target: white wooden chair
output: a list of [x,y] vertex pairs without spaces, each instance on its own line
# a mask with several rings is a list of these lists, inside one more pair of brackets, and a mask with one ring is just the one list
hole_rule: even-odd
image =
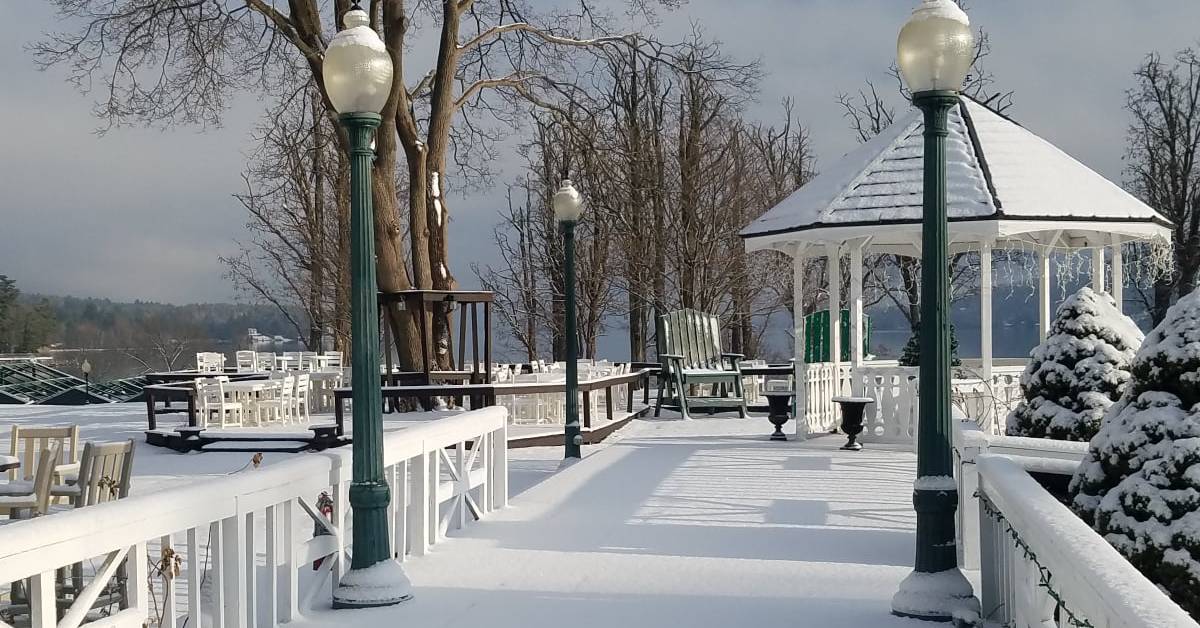
[[341,369],[343,366],[343,353],[339,351],[325,351],[323,355],[326,357],[326,367],[330,369]]
[[[60,457],[55,470],[56,481],[60,482],[75,475],[79,470],[78,425],[56,427],[29,427],[13,425],[11,429],[10,446],[10,455],[18,459],[21,466],[8,472],[10,482],[28,482],[33,480],[36,464],[41,453],[53,444],[57,446]],[[0,483],[0,495],[5,492],[4,485]]]
[[303,422],[307,423],[310,419],[311,383],[310,373],[302,372],[295,376],[295,385],[293,395],[294,412],[293,417],[296,422]]
[[238,350],[235,355],[236,369],[238,373],[249,373],[256,372],[258,368],[257,354],[253,351]]
[[59,443],[51,442],[48,447],[39,453],[32,479],[29,483],[29,492],[22,495],[0,494],[0,514],[5,514],[12,518],[29,518],[46,514],[49,508],[52,489],[61,452]]
[[200,409],[206,426],[213,421],[214,415],[217,423],[220,427],[238,427],[242,426],[245,413],[241,402],[231,400],[226,395],[224,388],[225,378],[199,378],[196,383]]
[[283,375],[276,377],[272,377],[271,382],[275,385],[271,392],[270,396],[258,402],[265,421],[270,422],[277,421],[282,424],[286,424],[292,420],[294,385],[295,375]]
[[271,352],[260,352],[256,354],[257,362],[257,370],[260,372],[271,372],[275,371],[275,366],[276,362],[275,357],[275,353]]

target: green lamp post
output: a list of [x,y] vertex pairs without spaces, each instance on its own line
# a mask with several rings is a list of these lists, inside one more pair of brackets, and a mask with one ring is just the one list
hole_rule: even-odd
[[564,430],[565,459],[581,458],[582,435],[579,419],[578,396],[578,372],[575,281],[575,229],[582,212],[582,198],[569,179],[564,179],[559,190],[553,196],[553,212],[563,231],[565,255],[564,272],[565,303],[566,383],[565,389],[566,411]]
[[384,478],[381,405],[378,314],[374,243],[371,172],[374,155],[372,140],[392,88],[393,67],[384,43],[370,25],[369,16],[356,4],[343,17],[344,28],[335,35],[326,49],[322,73],[325,89],[349,138],[351,178],[351,313],[353,457],[349,498],[353,516],[352,565],[334,591],[334,608],[354,608],[392,605],[411,597],[411,586],[400,564],[394,560],[389,547],[387,511],[391,491]]
[[957,611],[978,613],[979,607],[970,584],[958,568],[955,517],[958,497],[952,469],[951,431],[951,345],[949,325],[949,291],[945,144],[950,110],[958,104],[958,95],[974,57],[974,40],[967,15],[952,0],[924,0],[900,31],[897,47],[897,65],[916,105],[924,113],[924,160],[920,324],[918,457],[913,501],[917,516],[915,569],[901,584],[892,601],[893,614],[949,622]]

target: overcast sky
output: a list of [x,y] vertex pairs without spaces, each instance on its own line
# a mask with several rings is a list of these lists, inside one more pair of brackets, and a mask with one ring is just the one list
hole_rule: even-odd
[[[235,238],[243,237],[245,218],[232,194],[238,191],[247,135],[257,121],[262,106],[252,94],[238,97],[218,129],[179,128],[169,131],[121,128],[100,137],[93,133],[99,122],[91,116],[92,100],[65,83],[62,70],[37,71],[23,45],[56,26],[53,13],[41,2],[0,1],[0,146],[0,272],[16,279],[22,291],[183,303],[231,300],[236,295],[217,258],[236,251]],[[1148,51],[1168,53],[1196,43],[1200,4],[1197,0],[1009,0],[1002,2],[975,1],[971,8],[972,22],[990,31],[994,50],[987,64],[1002,88],[1016,90],[1012,117],[1110,178],[1120,182],[1127,116],[1122,103],[1134,69]],[[869,77],[890,91],[884,72],[893,59],[896,32],[917,0],[695,0],[664,16],[660,39],[678,38],[696,22],[738,59],[761,58],[765,76],[751,114],[770,121],[783,97],[794,97],[801,122],[810,128],[819,164],[835,161],[855,144],[833,96],[855,90]],[[503,197],[501,177],[494,188],[455,199],[452,237],[453,271],[466,286],[473,282],[469,263],[495,260],[490,232]],[[412,63],[426,65],[430,56],[419,49]],[[503,166],[515,174],[520,163],[511,155]]]

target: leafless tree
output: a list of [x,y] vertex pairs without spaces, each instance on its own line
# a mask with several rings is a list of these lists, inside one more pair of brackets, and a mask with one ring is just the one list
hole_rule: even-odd
[[1172,300],[1193,291],[1197,284],[1197,273],[1200,269],[1200,168],[1197,161],[1200,144],[1200,57],[1190,48],[1177,53],[1172,60],[1165,61],[1157,54],[1149,55],[1135,73],[1135,86],[1127,92],[1126,108],[1134,118],[1127,132],[1126,175],[1129,188],[1174,224],[1174,272],[1158,274],[1150,286],[1139,286],[1138,293],[1156,324],[1162,320]]

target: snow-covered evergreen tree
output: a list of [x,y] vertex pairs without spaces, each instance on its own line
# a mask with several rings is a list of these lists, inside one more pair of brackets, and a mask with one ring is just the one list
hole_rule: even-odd
[[1031,360],[1020,379],[1025,399],[1009,414],[1006,431],[1009,435],[1079,441],[1086,441],[1096,434],[1104,414],[1124,391],[1130,379],[1130,365],[1144,337],[1132,319],[1120,313],[1112,296],[1084,287],[1064,301],[1058,309],[1045,340],[1031,352]]
[[1134,564],[1194,616],[1200,617],[1200,406],[1200,290],[1185,297],[1169,309],[1163,322],[1147,336],[1132,365],[1133,378],[1124,396],[1106,413],[1099,432],[1091,441],[1088,453],[1071,484],[1074,509]]

